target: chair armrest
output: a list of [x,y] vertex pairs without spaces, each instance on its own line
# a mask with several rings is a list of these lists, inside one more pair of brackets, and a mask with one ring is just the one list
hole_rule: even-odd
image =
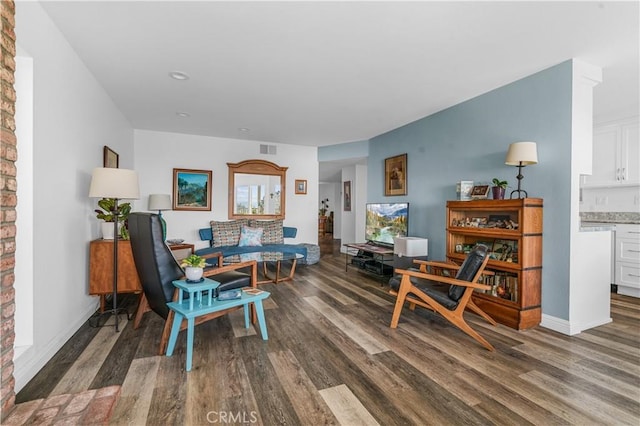
[[403,275],[406,275],[431,281],[435,281],[451,285],[455,285],[486,290],[491,290],[491,286],[483,284],[461,280],[450,277],[448,277],[415,271],[399,269],[395,269],[396,273]]
[[[452,270],[459,270],[461,265],[459,265],[451,261],[428,261],[416,259],[413,262],[420,265],[420,271],[427,274],[426,267],[433,267]],[[481,275],[492,276],[496,274],[492,271],[488,270],[483,270]]]

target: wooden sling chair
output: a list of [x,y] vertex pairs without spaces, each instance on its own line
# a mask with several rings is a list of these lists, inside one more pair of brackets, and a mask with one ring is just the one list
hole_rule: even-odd
[[[412,311],[418,305],[436,312],[441,315],[451,323],[480,343],[491,352],[495,349],[492,345],[468,325],[463,316],[465,309],[469,309],[483,318],[495,327],[496,322],[477,306],[470,297],[474,289],[491,290],[490,286],[477,283],[481,275],[492,275],[491,271],[484,271],[488,258],[488,248],[483,245],[476,245],[460,266],[450,263],[414,260],[416,264],[420,265],[420,269],[396,269],[396,275],[390,279],[389,283],[391,288],[390,293],[397,296],[390,327],[396,329],[405,301],[409,302],[409,306]],[[444,270],[458,270],[455,278],[438,274]]]
[[[174,312],[168,308],[167,303],[177,300],[178,293],[172,282],[176,280],[184,279],[184,272],[164,241],[161,224],[157,214],[145,213],[131,213],[128,220],[132,251],[139,278],[143,288],[143,293],[136,314],[134,322],[134,328],[138,328],[144,312],[153,311],[166,320],[164,326],[159,347],[159,355],[165,354],[173,320]],[[247,261],[219,267],[205,268],[204,276],[219,282],[218,292],[245,287],[257,287],[257,261]],[[195,321],[196,325],[229,313],[237,307],[197,317]],[[222,265],[222,253],[212,253],[204,257],[217,259],[217,265]],[[256,320],[255,310],[252,306],[252,323]],[[181,330],[186,329],[186,321],[182,322]]]

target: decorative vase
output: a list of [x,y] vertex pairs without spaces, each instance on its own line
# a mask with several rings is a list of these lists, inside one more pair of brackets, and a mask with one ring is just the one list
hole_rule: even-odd
[[504,199],[506,189],[501,187],[495,186],[493,187],[492,188],[492,193],[493,199]]
[[202,278],[203,274],[203,268],[197,267],[185,267],[185,275],[187,280],[190,281],[198,281]]
[[[113,240],[114,238],[114,227],[113,222],[102,222],[101,225],[102,238],[106,240]],[[121,225],[122,227],[122,223],[118,223],[118,234],[119,236]]]

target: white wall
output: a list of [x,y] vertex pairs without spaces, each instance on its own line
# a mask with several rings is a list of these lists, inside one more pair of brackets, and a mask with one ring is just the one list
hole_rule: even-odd
[[[139,173],[141,199],[133,204],[133,211],[148,211],[148,194],[172,194],[173,168],[211,170],[213,174],[212,197],[212,211],[201,212],[185,211],[166,211],[162,213],[167,223],[167,238],[181,238],[189,242],[196,243],[197,247],[203,247],[207,244],[200,241],[197,233],[198,229],[208,227],[211,220],[228,220],[228,162],[235,163],[250,159],[260,159],[272,162],[283,167],[288,167],[286,187],[286,212],[285,225],[298,228],[297,239],[286,241],[292,243],[317,243],[318,175],[317,148],[276,143],[277,155],[260,154],[260,141],[230,139],[141,130],[136,130],[134,146],[135,156],[135,168]],[[296,179],[307,179],[307,195],[295,195],[294,184]]]
[[[15,390],[19,391],[73,334],[96,309],[99,299],[88,295],[88,260],[89,242],[99,237],[99,225],[93,214],[96,201],[87,197],[92,169],[102,166],[103,145],[108,145],[120,154],[121,168],[130,168],[133,164],[133,132],[132,128],[42,9],[38,2],[16,2],[16,33],[22,52],[28,52],[33,62],[33,233],[33,297],[31,301],[19,300],[16,306],[16,316],[24,309],[33,309],[33,344],[16,358],[14,375],[16,380]],[[16,257],[16,266],[27,260],[20,252]],[[18,224],[24,218],[18,216]]]

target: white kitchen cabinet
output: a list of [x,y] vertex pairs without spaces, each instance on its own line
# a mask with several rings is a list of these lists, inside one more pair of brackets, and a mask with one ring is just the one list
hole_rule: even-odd
[[592,175],[584,175],[583,187],[602,187],[624,185],[640,185],[640,130],[639,117],[623,120],[595,127],[593,134],[593,148]]
[[615,275],[615,283],[618,287],[617,293],[635,297],[640,297],[640,225],[634,224],[621,224],[616,226],[616,234],[615,238],[616,244]]

